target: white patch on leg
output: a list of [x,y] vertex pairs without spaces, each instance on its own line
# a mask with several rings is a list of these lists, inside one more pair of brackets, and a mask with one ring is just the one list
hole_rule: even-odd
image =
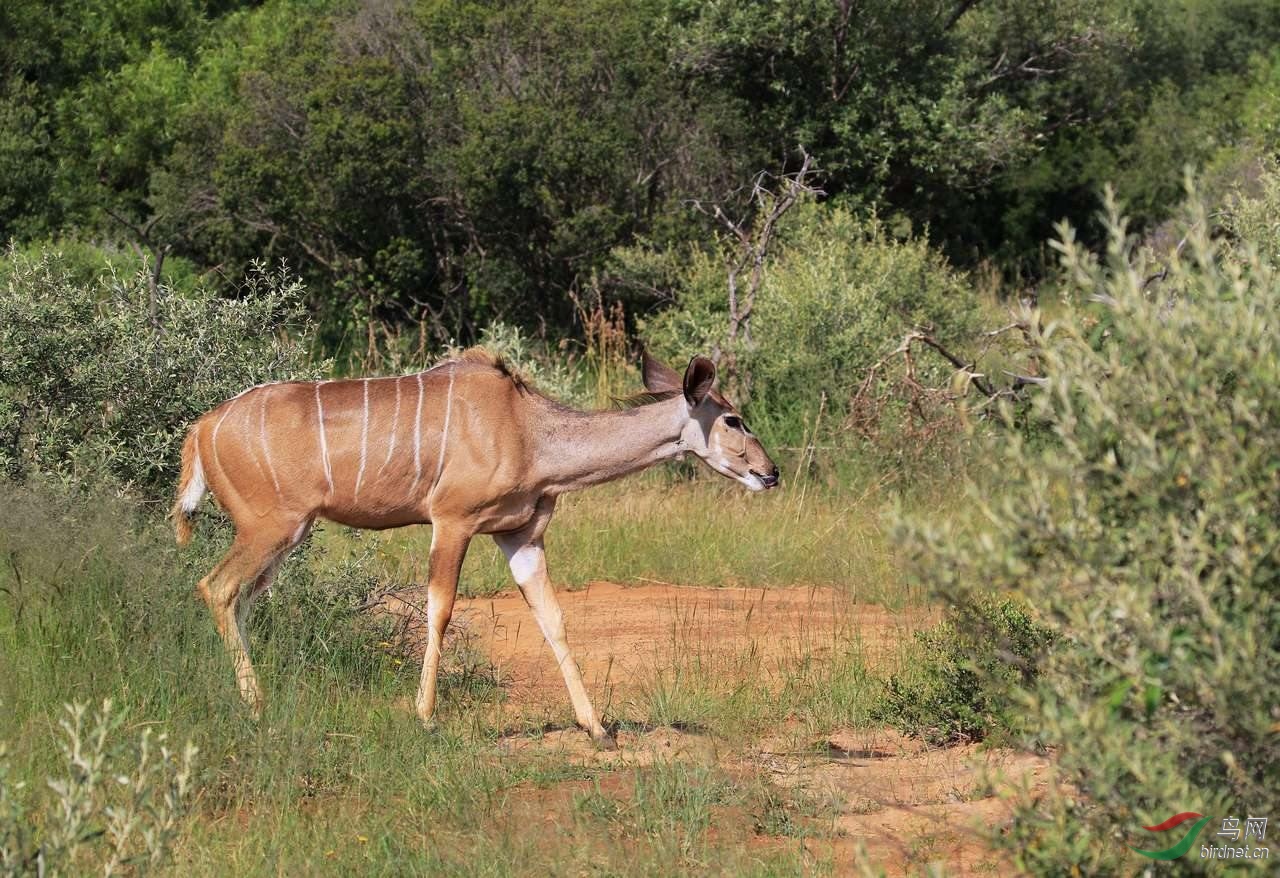
[[504,552],[508,557],[509,567],[515,581],[519,584],[523,584],[531,580],[538,571],[543,552],[535,546],[525,545],[513,553],[507,552],[506,546],[503,546]]

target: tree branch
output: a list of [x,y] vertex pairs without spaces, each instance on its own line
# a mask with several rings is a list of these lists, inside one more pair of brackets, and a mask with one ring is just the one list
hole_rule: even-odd
[[[724,201],[708,205],[699,200],[687,202],[696,210],[711,218],[728,232],[736,246],[726,257],[728,316],[724,346],[716,345],[712,359],[719,365],[724,359],[726,368],[738,385],[736,389],[740,403],[745,403],[749,393],[750,375],[736,374],[733,350],[739,343],[751,344],[751,320],[759,291],[762,286],[766,262],[780,220],[803,196],[824,194],[812,182],[817,173],[815,159],[801,146],[802,165],[796,172],[776,176],[762,170],[753,178],[749,198],[757,207],[755,221],[731,219],[724,207]],[[725,351],[730,351],[726,361],[724,355]]]

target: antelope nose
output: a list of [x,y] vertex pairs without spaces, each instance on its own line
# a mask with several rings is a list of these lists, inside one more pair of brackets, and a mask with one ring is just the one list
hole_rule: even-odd
[[771,473],[767,474],[755,473],[767,489],[777,486],[779,482],[779,470],[777,466],[774,466]]

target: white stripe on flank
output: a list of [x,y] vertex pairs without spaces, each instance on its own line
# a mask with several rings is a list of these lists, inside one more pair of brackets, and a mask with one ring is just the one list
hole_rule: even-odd
[[423,400],[423,392],[422,373],[418,373],[416,377],[418,392],[416,414],[414,428],[414,455],[415,477],[410,489],[411,495],[421,479],[421,423]]
[[442,475],[449,430],[455,370],[451,368],[449,372],[449,383],[447,395],[445,416],[441,435],[436,476],[432,485],[433,492]]
[[211,447],[213,451],[214,461],[215,466],[223,476],[226,472],[221,468],[220,459],[217,447],[217,439],[220,428],[234,406],[233,403],[241,397],[238,395],[228,402],[226,409],[215,425],[211,438]]
[[398,426],[398,418],[399,414],[401,393],[400,388],[400,379],[398,376],[395,380],[396,396],[389,442],[386,456],[377,474],[379,477],[390,461],[396,445],[396,437]]
[[325,474],[330,494],[334,490],[331,467],[329,458],[320,389],[325,382],[316,382],[315,387],[315,396],[318,414],[319,436]]
[[262,395],[263,399],[260,408],[259,431],[259,437],[265,459],[277,496],[282,497],[281,487],[271,457],[266,430],[266,403],[270,390],[264,389]]
[[[254,463],[260,478],[264,483],[268,476],[268,473],[258,455],[249,448],[249,454]],[[247,446],[249,442],[248,434],[251,430],[251,425],[252,413],[247,413],[245,427],[245,441]],[[260,405],[259,432],[260,441],[263,437],[264,419],[262,415],[262,410]],[[277,495],[280,493],[277,488]]]
[[[213,461],[217,469],[225,475],[220,462],[220,457],[217,447],[217,436],[223,423],[236,403],[243,397],[257,389],[287,382],[283,381],[272,381],[247,388],[225,402],[226,409],[216,422],[211,439],[211,445],[213,452]],[[255,456],[251,454],[258,469],[262,473],[262,466]],[[277,480],[276,485],[277,494],[281,493]],[[260,420],[260,431],[265,429]],[[272,469],[272,477],[275,482],[274,468]],[[267,459],[270,467],[269,452]]]
[[369,392],[368,383],[369,379],[365,378],[362,382],[363,388],[363,415],[360,451],[360,460],[354,490],[353,502],[358,501],[361,483],[366,464],[369,417]]

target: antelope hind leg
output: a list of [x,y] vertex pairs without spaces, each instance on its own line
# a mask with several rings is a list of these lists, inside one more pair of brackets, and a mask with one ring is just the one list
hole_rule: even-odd
[[[228,553],[209,575],[199,583],[198,589],[210,609],[219,634],[232,660],[241,696],[256,717],[261,715],[263,701],[262,692],[249,656],[244,628],[250,603],[257,594],[269,586],[283,554],[297,543],[289,539],[266,539],[259,537],[251,541],[237,538]],[[253,583],[248,589],[241,590],[246,583]]]
[[438,672],[444,636],[451,618],[461,568],[470,540],[470,533],[434,523],[429,561],[427,602],[428,640],[424,656],[419,689],[415,703],[416,712],[423,724],[430,728],[435,707]]

